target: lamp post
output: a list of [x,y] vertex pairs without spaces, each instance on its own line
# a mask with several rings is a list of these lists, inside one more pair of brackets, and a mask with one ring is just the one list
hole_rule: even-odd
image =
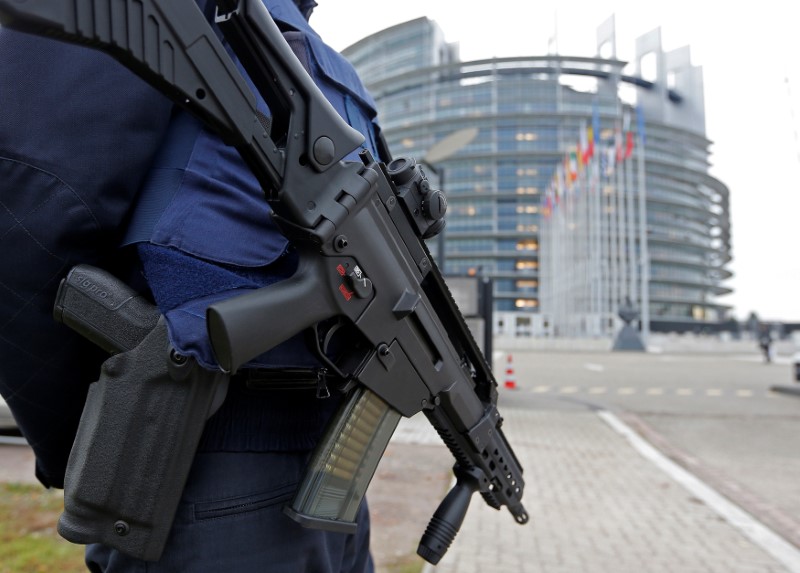
[[[451,157],[474,140],[479,131],[477,127],[469,127],[452,132],[431,146],[421,160],[433,173],[437,175],[439,186],[446,195],[445,182],[445,169],[439,164],[444,160]],[[443,275],[445,271],[445,231],[443,228],[437,239],[437,248],[436,263]]]

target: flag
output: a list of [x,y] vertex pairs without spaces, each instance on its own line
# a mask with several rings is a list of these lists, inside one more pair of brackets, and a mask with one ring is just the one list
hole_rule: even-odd
[[551,216],[554,205],[554,185],[552,179],[546,190],[545,195],[543,209],[543,214],[545,218],[549,218]]
[[559,204],[562,199],[564,195],[565,187],[565,172],[563,163],[557,166],[556,177],[556,191],[555,196],[556,200],[556,204]]
[[600,165],[599,166],[599,171],[601,175],[606,175],[609,167],[609,158],[607,150],[602,150],[599,154]]
[[594,153],[594,140],[593,129],[591,126],[587,126],[585,122],[582,121],[579,134],[578,159],[580,167],[586,166]]
[[626,108],[623,113],[622,130],[622,137],[624,137],[624,143],[621,143],[619,160],[626,160],[631,156],[633,149],[633,135],[631,129],[631,124],[630,111]]
[[579,164],[582,166],[586,162],[588,147],[589,146],[588,141],[585,122],[581,122],[579,130],[579,140],[577,153]]
[[627,159],[631,156],[634,146],[634,139],[632,131],[626,131],[626,139],[623,157],[623,159]]
[[601,130],[598,105],[597,101],[595,100],[592,105],[592,119],[591,126],[589,129],[589,146],[590,152],[588,158],[591,159],[594,155],[594,151],[597,144],[599,143]]
[[606,177],[610,177],[614,175],[615,169],[615,164],[619,155],[616,140],[619,139],[615,136],[614,142],[610,142],[605,151],[605,167],[604,174]]
[[578,165],[577,152],[573,150],[569,152],[565,159],[566,159],[565,164],[567,175],[568,175],[567,180],[570,185],[575,182],[578,176]]
[[594,145],[595,141],[594,128],[591,126],[587,128],[587,144],[583,159],[583,164],[588,164],[589,160],[594,156]]

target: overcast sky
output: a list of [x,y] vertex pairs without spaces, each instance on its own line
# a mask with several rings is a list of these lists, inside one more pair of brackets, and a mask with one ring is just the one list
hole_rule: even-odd
[[722,2],[715,0],[665,0],[661,3],[636,1],[574,0],[567,2],[494,0],[490,3],[449,0],[362,1],[350,0],[320,0],[310,22],[328,43],[340,50],[368,35],[395,24],[424,15],[438,22],[449,42],[458,42],[463,60],[493,57],[547,54],[549,39],[555,37],[561,55],[595,56],[596,27],[613,14],[616,22],[618,58],[631,59],[635,38],[660,26],[664,50],[690,45],[693,65],[703,66],[708,139],[712,140],[711,173],[730,187],[734,261],[731,268],[736,275],[728,282],[735,292],[721,300],[735,307],[735,315],[743,319],[753,310],[763,319],[800,321],[800,141],[800,35],[792,1],[774,0],[744,3]]

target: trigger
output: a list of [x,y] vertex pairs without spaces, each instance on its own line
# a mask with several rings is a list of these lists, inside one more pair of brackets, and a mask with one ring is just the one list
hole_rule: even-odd
[[340,319],[336,319],[336,322],[325,324],[325,332],[321,333],[320,340],[321,345],[320,350],[327,356],[331,356],[331,352],[334,352],[333,344],[335,336],[346,324]]
[[321,363],[327,366],[330,372],[334,372],[337,376],[344,377],[343,373],[339,369],[333,362],[336,359],[334,339],[336,334],[345,324],[341,318],[334,318],[320,323],[314,324],[306,330],[306,345]]

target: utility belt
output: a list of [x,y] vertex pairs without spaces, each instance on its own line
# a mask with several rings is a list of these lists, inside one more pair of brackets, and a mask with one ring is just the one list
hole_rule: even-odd
[[325,367],[317,368],[287,368],[265,369],[249,369],[240,371],[231,378],[231,384],[235,386],[242,386],[248,393],[267,393],[281,391],[315,391],[315,398],[322,399],[331,398],[331,388],[339,387],[343,381],[340,377],[330,374]]
[[196,451],[295,451],[312,449],[341,401],[339,392],[331,392],[341,381],[322,368],[247,369],[233,376],[201,368],[194,359],[176,353],[169,343],[165,319],[155,306],[111,274],[82,264],[72,269],[59,288],[54,316],[113,355],[103,364],[99,380],[91,385],[65,475],[65,509],[57,524],[60,535],[76,544],[102,543],[138,558],[155,562],[162,554]]
[[342,402],[341,379],[320,368],[290,368],[286,369],[261,369],[241,370],[230,380],[226,399],[217,412],[207,420],[197,448],[198,453],[213,452],[274,452],[305,451],[313,449],[320,440],[329,421]]

